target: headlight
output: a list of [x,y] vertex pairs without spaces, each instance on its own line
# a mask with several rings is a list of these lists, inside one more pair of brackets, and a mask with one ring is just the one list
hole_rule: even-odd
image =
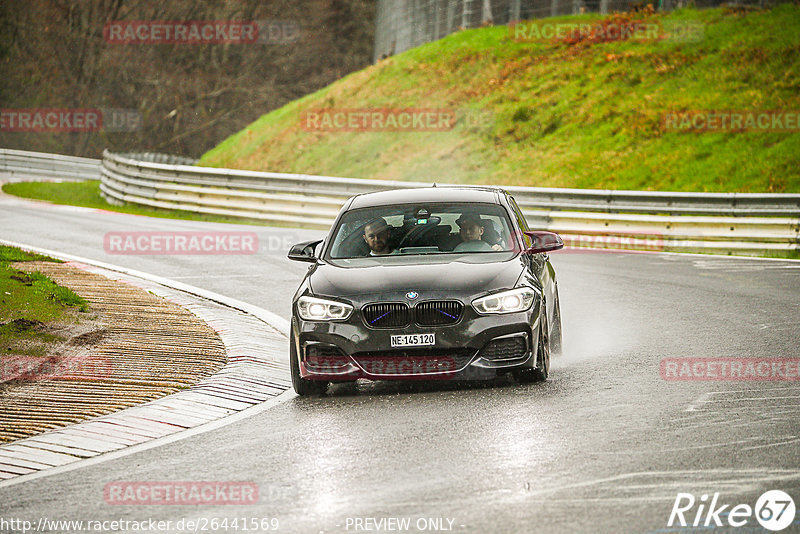
[[348,318],[353,311],[353,307],[345,303],[329,300],[306,296],[298,298],[297,307],[298,313],[302,319],[310,321],[344,320]]
[[501,314],[519,312],[528,310],[533,303],[537,294],[532,288],[523,287],[490,295],[473,300],[472,304],[474,308],[478,313],[483,315],[490,314]]

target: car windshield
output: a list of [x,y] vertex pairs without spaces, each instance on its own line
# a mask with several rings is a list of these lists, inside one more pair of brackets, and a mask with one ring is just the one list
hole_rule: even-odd
[[477,203],[432,203],[383,206],[358,209],[347,212],[341,219],[334,232],[329,258],[336,259],[391,255],[408,255],[484,253],[511,251],[514,246],[509,220],[505,210],[500,205]]

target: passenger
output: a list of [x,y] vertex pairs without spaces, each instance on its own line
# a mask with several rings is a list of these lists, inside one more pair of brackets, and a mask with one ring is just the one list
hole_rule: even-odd
[[369,256],[386,255],[393,253],[393,248],[389,245],[390,227],[384,218],[379,217],[369,222],[364,228],[363,237],[370,249]]
[[[482,241],[485,230],[485,223],[477,213],[463,213],[456,221],[460,228],[459,234],[462,243],[473,241]],[[499,243],[492,244],[486,243],[493,250],[502,252],[503,248]]]

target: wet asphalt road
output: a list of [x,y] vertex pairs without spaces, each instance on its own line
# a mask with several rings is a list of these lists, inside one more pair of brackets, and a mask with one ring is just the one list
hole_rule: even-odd
[[[81,469],[0,488],[0,519],[122,520],[171,520],[207,518],[278,518],[280,532],[678,532],[666,525],[678,493],[718,495],[720,504],[753,504],[765,490],[785,490],[800,506],[800,388],[795,381],[665,381],[659,373],[664,358],[798,358],[800,333],[800,263],[654,254],[554,253],[551,257],[559,278],[566,353],[556,360],[548,383],[522,386],[503,379],[488,383],[432,384],[384,383],[334,387],[326,398],[290,400],[243,421],[187,439]],[[288,317],[289,300],[306,267],[285,260],[287,243],[313,238],[321,233],[267,227],[222,225],[154,219],[35,204],[2,197],[0,201],[0,237],[137,269],[222,293]],[[109,231],[197,230],[201,229],[256,231],[261,250],[253,256],[126,256],[105,254],[102,235]],[[193,481],[257,481],[260,489],[259,503],[245,506],[125,506],[105,504],[102,488],[111,481]],[[719,529],[732,532],[762,531],[752,516],[745,527]],[[410,527],[384,522],[389,518],[408,518]],[[684,515],[690,523],[698,510],[696,505]],[[800,531],[799,517],[785,532]]]

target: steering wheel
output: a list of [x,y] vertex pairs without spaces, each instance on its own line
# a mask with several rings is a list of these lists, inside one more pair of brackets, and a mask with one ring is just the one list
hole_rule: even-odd
[[435,229],[439,228],[437,220],[431,224],[427,224],[418,226],[414,226],[406,233],[395,247],[397,250],[411,244],[415,241],[421,240],[423,236],[426,236]]

